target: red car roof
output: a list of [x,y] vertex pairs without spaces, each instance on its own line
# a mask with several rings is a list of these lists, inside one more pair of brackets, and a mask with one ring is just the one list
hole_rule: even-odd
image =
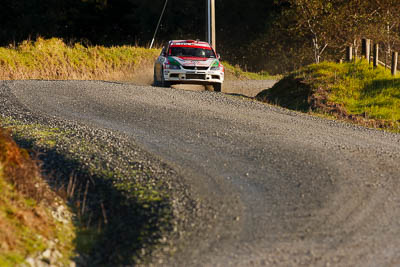
[[211,49],[211,47],[209,43],[201,41],[191,40],[172,40],[174,41],[170,41],[170,47],[194,47],[206,49]]

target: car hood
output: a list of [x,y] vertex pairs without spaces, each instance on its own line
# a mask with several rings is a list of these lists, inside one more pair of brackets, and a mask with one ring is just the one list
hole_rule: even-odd
[[219,60],[214,58],[210,58],[192,57],[179,57],[171,56],[167,58],[171,65],[172,64],[186,66],[187,66],[208,67],[212,65],[214,66],[214,65],[218,66],[219,64]]

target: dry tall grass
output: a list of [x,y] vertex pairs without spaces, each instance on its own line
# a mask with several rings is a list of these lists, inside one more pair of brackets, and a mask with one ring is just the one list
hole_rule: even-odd
[[20,149],[10,136],[8,132],[0,127],[0,266],[19,266],[24,262],[26,257],[44,251],[48,246],[48,241],[63,238],[65,242],[61,245],[67,257],[72,251],[72,241],[73,239],[72,226],[66,225],[60,226],[50,213],[49,207],[56,207],[58,201],[54,192],[52,192],[48,186],[40,176],[40,171],[37,162],[31,159],[26,150]]
[[11,46],[6,48],[0,46],[0,80],[50,79],[53,80],[110,80],[129,81],[138,69],[141,64],[154,60],[159,53],[159,49],[148,49],[132,46],[106,47],[98,46],[86,47],[78,43],[71,45],[67,45],[60,39],[55,38],[49,39],[38,38],[35,42],[29,41],[25,41],[15,47]]
[[39,168],[37,162],[31,159],[27,151],[19,148],[6,130],[0,128],[0,173],[7,182],[11,183],[16,190],[26,196],[39,202],[43,200],[51,201],[54,197],[54,195],[48,195],[49,190],[46,182],[41,177]]

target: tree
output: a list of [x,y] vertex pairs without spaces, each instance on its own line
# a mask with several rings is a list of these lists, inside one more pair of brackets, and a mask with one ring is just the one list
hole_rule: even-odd
[[371,28],[374,21],[374,15],[376,12],[369,1],[359,0],[344,0],[342,1],[336,1],[335,6],[335,11],[333,15],[332,20],[336,22],[335,25],[336,27],[332,34],[332,44],[343,51],[345,46],[352,45],[355,50],[355,55],[357,57],[361,38],[373,38],[371,34],[372,33]]
[[315,63],[319,63],[322,55],[329,44],[331,35],[329,31],[334,23],[332,20],[334,11],[334,1],[326,0],[288,0],[291,8],[288,15],[296,17],[296,23],[293,29],[299,34],[307,38],[311,39],[313,47]]
[[397,0],[375,0],[370,2],[376,11],[374,23],[374,37],[376,41],[380,41],[384,43],[386,48],[386,56],[390,55],[392,51],[393,47],[399,48],[400,43],[399,36],[400,18],[398,14],[400,13],[400,2]]

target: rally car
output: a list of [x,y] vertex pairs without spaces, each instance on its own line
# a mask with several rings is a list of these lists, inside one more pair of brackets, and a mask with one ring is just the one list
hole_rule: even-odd
[[168,87],[172,84],[189,83],[194,84],[211,85],[214,87],[214,91],[221,91],[222,86],[224,79],[224,66],[220,63],[220,58],[211,47],[209,43],[195,40],[172,40],[163,48],[160,55],[155,62],[154,71],[154,84]]

